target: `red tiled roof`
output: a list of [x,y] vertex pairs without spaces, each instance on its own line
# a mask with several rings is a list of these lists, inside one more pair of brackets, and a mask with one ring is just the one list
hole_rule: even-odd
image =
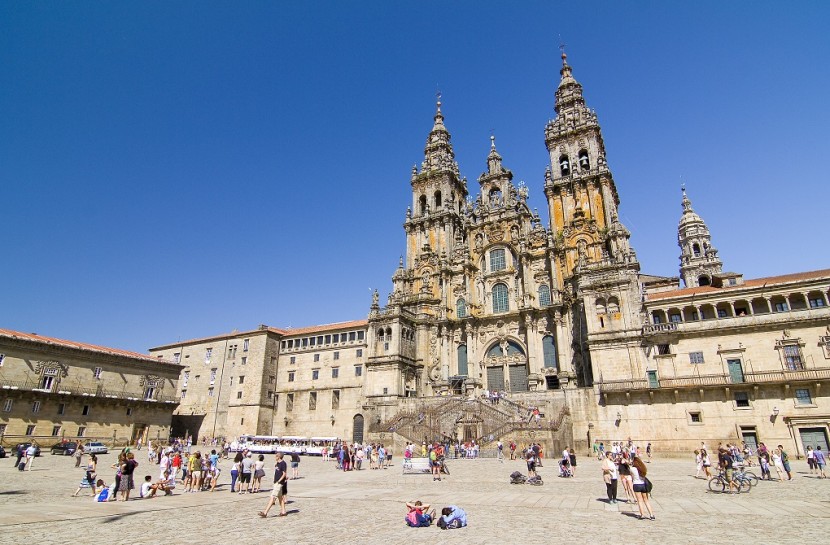
[[150,355],[123,350],[115,348],[105,347],[79,342],[43,336],[32,333],[26,333],[4,329],[0,329],[0,337],[25,340],[50,345],[54,345],[99,353],[136,359],[156,363],[171,364],[175,365],[174,362],[159,359]]
[[730,290],[737,290],[767,285],[770,286],[783,284],[791,282],[825,278],[830,279],[830,269],[824,269],[822,270],[812,271],[776,276],[745,280],[742,285],[730,286],[725,286],[721,288],[710,286],[695,287],[669,291],[651,293],[647,296],[649,301],[702,294],[717,293],[723,293]]
[[285,336],[293,336],[316,332],[320,332],[336,330],[359,327],[366,327],[368,324],[368,320],[363,320],[349,321],[301,328],[287,329],[282,332]]

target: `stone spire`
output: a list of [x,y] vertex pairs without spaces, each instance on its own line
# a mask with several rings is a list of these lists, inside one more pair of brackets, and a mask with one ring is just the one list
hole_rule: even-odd
[[678,231],[678,244],[681,248],[680,265],[680,275],[686,287],[693,287],[711,285],[713,276],[722,273],[722,262],[718,256],[718,252],[711,244],[711,235],[705,222],[693,209],[684,187],[682,187],[682,203],[683,213],[679,222]]
[[457,170],[455,163],[454,151],[450,142],[452,137],[444,124],[444,117],[441,110],[441,97],[439,92],[437,99],[436,108],[436,113],[434,117],[434,125],[428,136],[424,152],[425,156],[424,162],[422,166],[422,171],[439,170]]
[[563,48],[561,56],[562,60],[562,67],[560,70],[561,78],[560,83],[555,94],[556,99],[555,104],[555,111],[559,114],[566,110],[585,107],[585,103],[582,91],[582,86],[574,79],[571,66],[568,64],[566,55]]

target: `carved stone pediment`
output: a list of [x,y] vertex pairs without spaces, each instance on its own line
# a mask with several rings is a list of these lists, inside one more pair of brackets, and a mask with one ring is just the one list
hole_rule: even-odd
[[50,361],[36,361],[35,370],[36,374],[41,374],[55,376],[59,376],[65,379],[68,375],[68,366],[64,365],[57,361],[52,360]]

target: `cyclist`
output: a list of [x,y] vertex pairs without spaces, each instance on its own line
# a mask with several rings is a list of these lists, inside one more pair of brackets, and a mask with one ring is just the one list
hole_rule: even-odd
[[[730,493],[733,493],[733,488],[737,484],[733,480],[733,471],[734,459],[731,453],[727,450],[721,447],[719,450],[719,464],[725,475],[730,488]],[[741,486],[738,483],[737,487]]]

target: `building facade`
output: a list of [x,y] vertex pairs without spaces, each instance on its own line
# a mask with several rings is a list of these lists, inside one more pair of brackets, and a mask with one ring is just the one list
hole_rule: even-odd
[[[608,163],[598,115],[586,105],[581,87],[563,53],[560,83],[555,93],[555,116],[543,130],[549,159],[543,185],[549,220],[546,226],[531,205],[530,190],[523,184],[516,185],[492,138],[485,169],[473,191],[460,173],[439,99],[420,167],[414,167],[409,181],[413,197],[405,215],[406,246],[384,306],[375,291],[367,320],[295,330],[267,328],[151,349],[162,359],[194,358],[180,380],[180,416],[202,416],[199,435],[268,434],[404,440],[455,438],[491,441],[502,436],[586,446],[595,440],[635,439],[664,450],[689,451],[702,440],[780,443],[799,453],[805,444],[827,444],[830,415],[830,306],[830,270],[751,280],[725,271],[705,222],[694,211],[684,189],[678,235],[680,266],[678,278],[644,275],[618,211],[621,201]],[[243,384],[233,382],[245,364],[229,356],[228,345],[251,342]],[[532,407],[543,408],[542,431],[528,429],[525,414]],[[510,402],[495,409],[480,398],[491,391],[506,392]],[[227,382],[226,394],[210,392],[217,375]],[[209,367],[206,350],[224,354],[222,362]]]
[[181,367],[175,363],[136,353],[9,330],[0,329],[0,437],[7,445],[32,439],[42,445],[63,439],[85,438],[117,443],[123,443],[168,437]]

